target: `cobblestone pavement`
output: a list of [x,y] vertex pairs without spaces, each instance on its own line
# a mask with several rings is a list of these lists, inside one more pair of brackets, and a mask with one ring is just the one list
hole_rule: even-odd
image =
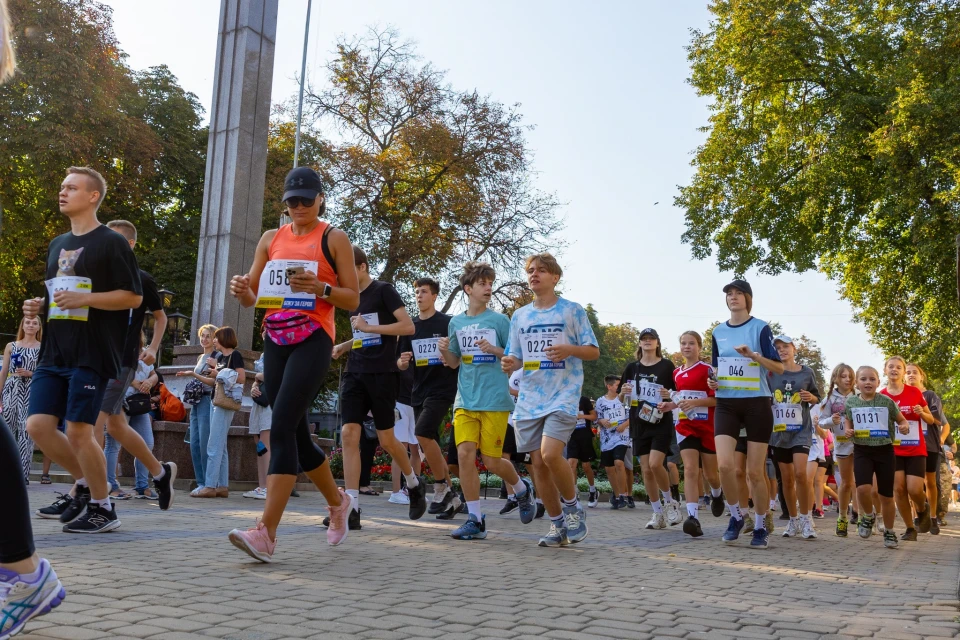
[[[364,525],[339,548],[328,547],[319,519],[325,512],[320,494],[306,493],[292,500],[280,534],[274,565],[258,564],[227,543],[230,528],[251,526],[263,503],[234,494],[227,500],[196,500],[179,493],[173,509],[165,514],[149,501],[119,502],[120,531],[92,536],[62,534],[56,521],[34,520],[38,549],[52,561],[69,594],[56,611],[32,622],[20,639],[63,638],[74,640],[117,638],[270,640],[280,638],[631,638],[765,638],[866,637],[924,639],[960,636],[957,590],[960,571],[960,517],[953,512],[943,533],[887,551],[880,537],[839,539],[833,535],[834,518],[819,520],[820,540],[780,539],[781,521],[767,551],[753,551],[744,544],[725,547],[719,540],[725,521],[700,511],[706,536],[693,540],[676,528],[658,532],[641,530],[650,513],[649,507],[612,512],[604,502],[589,512],[590,535],[585,542],[563,549],[538,548],[535,541],[548,528],[542,519],[524,527],[516,513],[499,517],[500,500],[485,501],[489,535],[485,541],[458,542],[448,536],[451,526],[428,515],[416,523],[406,519],[406,507],[388,504],[385,496],[363,499]],[[54,496],[52,488],[33,484],[29,489],[33,506],[47,505]]]

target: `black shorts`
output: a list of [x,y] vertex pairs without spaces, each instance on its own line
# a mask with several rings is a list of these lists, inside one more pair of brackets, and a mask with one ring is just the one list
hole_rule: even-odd
[[625,457],[628,453],[630,448],[628,445],[619,445],[608,451],[602,451],[600,457],[602,466],[607,467],[614,467],[617,460],[623,461]]
[[748,451],[748,440],[746,436],[737,436],[737,443],[735,448],[735,452],[747,455]]
[[667,421],[656,426],[652,425],[640,427],[633,439],[634,456],[640,457],[649,455],[651,451],[658,451],[667,456],[670,452],[673,434],[675,434],[674,428],[671,422]]
[[517,447],[515,431],[513,425],[508,424],[507,430],[504,439],[502,451],[503,454],[508,454],[512,456],[512,461],[517,455]]
[[590,428],[583,427],[575,429],[571,435],[567,445],[567,459],[575,459],[581,462],[593,462],[596,458],[593,433]]
[[367,419],[368,413],[372,414],[375,426],[378,431],[394,428],[398,381],[396,373],[354,373],[348,372],[343,374],[340,391],[341,413],[344,424],[361,424]]
[[414,434],[419,437],[429,438],[435,440],[439,440],[440,429],[453,403],[453,399],[443,398],[425,398],[423,404],[414,407],[415,423]]
[[896,464],[896,458],[892,444],[877,446],[870,446],[855,444],[854,449],[854,473],[856,486],[873,485],[873,478],[876,474],[878,494],[888,498],[893,498],[894,475]]
[[915,456],[896,456],[895,470],[904,472],[908,476],[924,478],[927,464],[927,457]]
[[940,455],[940,451],[935,451],[927,453],[925,468],[926,473],[939,473]]
[[[696,436],[687,436],[677,444],[679,451],[690,450],[695,450],[703,454],[715,455],[716,452],[708,449],[704,446],[700,438]],[[746,441],[744,438],[744,448],[746,445]]]
[[809,456],[810,448],[809,446],[795,446],[790,448],[776,447],[771,447],[773,460],[779,464],[791,464],[794,462],[793,455],[800,455]]
[[455,436],[454,427],[451,426],[449,437],[446,461],[448,465],[459,465],[458,453]]
[[718,398],[714,416],[715,436],[724,435],[738,439],[742,426],[747,429],[747,441],[769,443],[773,430],[773,416],[771,398],[764,396],[745,398]]
[[95,425],[101,409],[108,382],[92,369],[40,366],[34,372],[31,381],[28,415],[53,415],[61,421]]

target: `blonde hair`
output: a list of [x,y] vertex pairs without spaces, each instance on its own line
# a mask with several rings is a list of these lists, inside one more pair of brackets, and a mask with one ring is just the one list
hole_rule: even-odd
[[563,273],[562,269],[554,256],[548,252],[542,252],[540,253],[531,255],[526,258],[524,268],[525,273],[529,269],[532,264],[537,263],[545,268],[548,273],[562,277]]
[[13,77],[16,69],[16,62],[14,50],[12,46],[11,31],[10,20],[6,5],[6,0],[0,0],[0,84]]
[[837,383],[842,375],[843,371],[849,371],[851,378],[851,385],[855,388],[857,375],[851,366],[844,363],[839,363],[832,371],[829,384],[828,393],[837,387]]
[[[27,318],[23,317],[19,325],[16,341],[22,341],[26,336],[24,328],[24,323]],[[39,321],[39,317],[34,316],[37,320],[39,325],[36,337],[37,341],[42,339],[42,334],[43,324]]]
[[128,240],[137,241],[137,231],[134,224],[126,220],[115,220],[107,222],[107,227],[121,234]]
[[904,368],[904,374],[907,366],[906,360],[902,357],[898,355],[894,355],[887,358],[884,363],[884,370],[886,370],[887,366],[890,362],[895,360],[900,362]]
[[93,188],[92,190],[98,192],[99,196],[96,206],[99,207],[105,198],[107,191],[107,187],[106,182],[102,175],[96,170],[89,167],[80,167],[72,166],[67,169],[67,175],[79,174],[84,175],[88,178],[88,182]]
[[[876,376],[879,383],[880,378],[880,374],[873,366],[865,365],[860,367],[856,370],[855,377],[858,379],[861,371],[867,370],[872,371]],[[855,382],[855,388],[856,386],[856,380]]]
[[214,325],[210,324],[204,324],[198,329],[197,334],[198,338],[202,337],[202,333],[205,331],[209,331],[214,335],[218,329],[218,327]]

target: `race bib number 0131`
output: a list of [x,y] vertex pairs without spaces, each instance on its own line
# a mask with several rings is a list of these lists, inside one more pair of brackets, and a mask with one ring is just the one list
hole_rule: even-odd
[[439,354],[439,348],[438,346],[439,338],[429,338],[425,339],[412,340],[412,347],[416,367],[438,365],[442,364]]
[[293,292],[290,287],[287,270],[293,268],[301,268],[305,271],[316,273],[318,268],[318,261],[288,260],[270,260],[265,266],[260,278],[256,308],[312,310],[316,309],[316,293]]
[[84,307],[67,310],[59,309],[54,301],[54,293],[62,291],[66,291],[82,293],[92,293],[92,280],[88,278],[75,276],[60,276],[49,280],[45,281],[49,297],[48,320],[62,320],[87,321],[89,314],[89,307]]
[[889,415],[887,407],[861,407],[851,409],[851,416],[856,438],[884,438],[889,437]]
[[464,329],[456,331],[459,348],[461,353],[461,362],[465,364],[487,364],[496,362],[496,356],[492,354],[484,353],[478,345],[480,341],[484,340],[495,347],[499,347],[495,330],[491,328],[485,328],[483,329]]
[[[370,333],[361,331],[354,329],[353,334],[353,349],[358,349],[382,344],[382,338],[380,334]],[[379,326],[379,318],[377,313],[370,313],[366,314],[360,314],[369,325]]]
[[718,359],[717,381],[720,389],[730,390],[751,391],[760,392],[760,377],[761,373],[759,364],[747,358],[735,357],[722,357]]
[[555,325],[536,327],[521,332],[520,338],[524,371],[531,371],[557,369],[565,369],[565,361],[552,362],[546,352],[549,348],[566,342],[562,326]]

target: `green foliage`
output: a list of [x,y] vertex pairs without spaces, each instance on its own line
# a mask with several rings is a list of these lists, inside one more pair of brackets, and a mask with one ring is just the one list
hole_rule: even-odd
[[595,400],[606,393],[604,377],[611,374],[620,375],[628,362],[632,361],[637,338],[637,331],[628,323],[617,325],[600,323],[595,309],[592,304],[588,304],[585,309],[599,344],[600,356],[598,360],[584,362],[584,374],[583,395]]

